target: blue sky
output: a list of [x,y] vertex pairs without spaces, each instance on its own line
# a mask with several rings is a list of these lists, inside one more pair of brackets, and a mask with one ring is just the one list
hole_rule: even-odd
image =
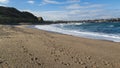
[[1,6],[5,6],[14,7],[22,11],[28,11],[39,17],[40,16],[41,16],[46,20],[75,20],[92,19],[107,18],[111,18],[120,17],[120,6],[119,8],[120,4],[119,5],[120,1],[120,0],[0,0],[0,4]]

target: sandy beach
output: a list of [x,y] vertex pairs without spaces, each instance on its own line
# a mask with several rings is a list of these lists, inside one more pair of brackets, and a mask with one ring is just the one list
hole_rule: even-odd
[[20,26],[15,27],[7,26],[0,26],[0,68],[120,68],[120,43],[117,43],[108,41],[89,39],[84,38],[69,36],[71,35],[66,35],[49,32],[44,31],[36,29],[22,27]]

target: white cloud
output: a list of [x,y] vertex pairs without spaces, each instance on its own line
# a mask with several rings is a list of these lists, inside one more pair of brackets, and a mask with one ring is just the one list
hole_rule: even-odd
[[81,1],[79,0],[67,0],[66,4],[67,3],[79,3]]
[[58,4],[61,3],[54,0],[44,0],[45,3],[54,4]]
[[65,7],[67,8],[65,9],[77,9],[84,8],[78,4],[73,4]]
[[28,11],[39,17],[43,17],[44,20],[81,20],[96,19],[103,19],[112,18],[116,18],[120,16],[119,12],[120,14],[120,10],[110,10],[96,9],[90,9],[92,10],[85,9],[81,9],[79,10],[71,10],[57,11],[36,11],[26,10],[24,11]]
[[40,12],[36,11],[38,12],[34,11],[32,13],[39,17],[40,16],[41,16],[46,20],[65,20],[66,19],[67,21],[68,15],[67,17],[67,12],[65,11],[38,11]]
[[0,4],[0,6],[6,6],[8,5],[2,4]]
[[[107,18],[118,17],[120,16],[119,12],[120,14],[120,10],[108,10],[102,9],[107,5],[101,4],[92,4],[87,2],[81,3],[80,0],[65,0],[65,2],[63,3],[64,2],[59,2],[56,0],[44,0],[42,4],[45,4],[43,5],[47,4],[65,4],[68,6],[63,6],[62,5],[63,9],[58,11],[59,10],[53,11],[34,11],[26,10],[28,11],[39,17],[43,17],[44,20],[79,20],[94,19],[98,19]],[[80,4],[78,3],[79,1],[80,3]]]
[[91,3],[88,2],[84,2],[83,4],[87,4],[86,5]]
[[28,3],[33,4],[36,2],[32,0],[29,0]]
[[39,5],[42,6],[40,5],[52,4],[68,4],[75,3],[79,3],[81,1],[79,0],[65,0],[64,2],[60,2],[56,0],[43,0],[43,2]]
[[94,8],[99,8],[105,6],[100,4],[95,4],[84,6],[79,5],[81,4],[72,4],[68,6],[66,6],[66,9],[81,9]]
[[0,3],[5,4],[6,4],[10,1],[8,0],[0,0]]
[[62,4],[60,2],[53,0],[42,0],[44,1],[40,4],[39,5],[39,6],[49,4]]

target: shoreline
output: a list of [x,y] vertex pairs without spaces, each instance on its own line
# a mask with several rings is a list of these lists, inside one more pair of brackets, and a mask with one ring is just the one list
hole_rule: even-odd
[[49,32],[47,31],[30,28],[26,28],[23,24],[23,26],[10,27],[10,26],[7,27],[3,26],[1,27],[0,25],[0,67],[5,68],[9,67],[10,68],[14,68],[18,67],[23,68],[27,67],[30,68],[119,68],[120,66],[120,43],[111,42],[107,41],[90,39],[83,38],[71,36],[72,35],[67,35],[56,33]]
[[[50,32],[51,32],[55,33],[53,32],[67,35],[71,35],[75,37],[79,37],[82,38],[80,37],[90,39],[100,40],[104,40],[118,43],[120,42],[120,37],[114,34],[108,34],[95,32],[84,31],[86,32],[82,31],[73,30],[58,28],[61,27],[61,25],[57,24],[58,25],[55,24],[51,25],[36,25],[32,27],[40,30],[44,30]],[[60,27],[58,27],[58,26],[59,26]]]

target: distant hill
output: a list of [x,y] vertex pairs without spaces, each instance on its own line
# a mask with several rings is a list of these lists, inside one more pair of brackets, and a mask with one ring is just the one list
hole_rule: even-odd
[[[22,22],[23,23],[33,23],[31,24],[42,22],[40,21],[44,21],[42,20],[44,19],[40,20],[35,16],[31,13],[29,12],[22,12],[16,9],[17,8],[10,7],[6,7],[0,6],[0,24],[18,24]],[[41,16],[41,18],[42,18],[42,17]]]

